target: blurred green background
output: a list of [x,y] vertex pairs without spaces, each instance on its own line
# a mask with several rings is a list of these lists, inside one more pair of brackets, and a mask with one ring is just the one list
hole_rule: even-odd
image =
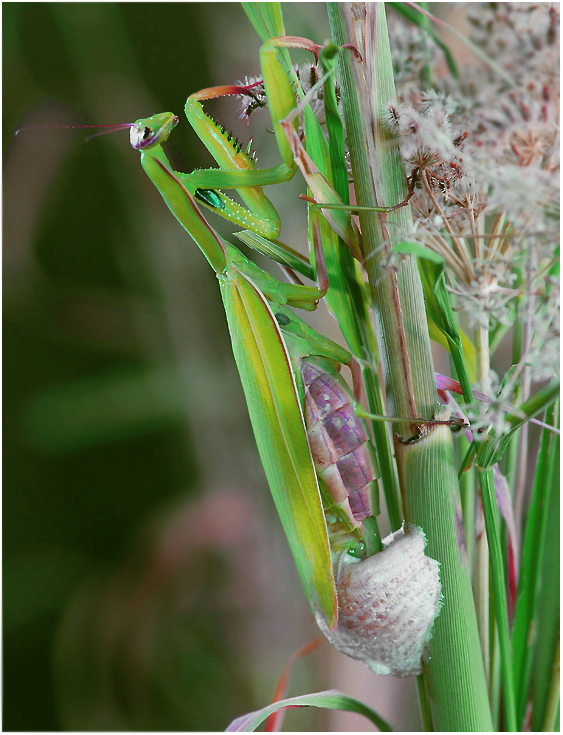
[[[170,109],[183,119],[166,148],[177,170],[213,165],[182,115],[185,98],[193,91],[258,72],[259,40],[238,4],[160,3],[7,3],[3,4],[4,118],[4,723],[4,730],[221,730],[236,716],[267,703],[288,653],[316,635],[258,460],[232,355],[216,278],[200,253],[169,213],[129,145],[127,131],[85,141],[90,131],[33,128],[13,137],[17,127],[125,122]],[[304,11],[291,31],[315,35],[321,6]],[[320,688],[312,668],[304,662],[295,684],[303,691]],[[239,106],[227,104],[212,113],[236,121]],[[317,714],[293,717],[296,729],[308,729]],[[267,137],[265,116],[257,132]]]
[[[182,115],[187,94],[210,85],[232,83],[258,71],[259,40],[237,3],[3,3],[4,114],[4,404],[3,729],[14,731],[101,730],[222,730],[236,716],[267,704],[288,654],[320,634],[311,617],[259,463],[232,354],[216,278],[198,249],[177,223],[142,170],[125,131],[86,140],[91,131],[36,127],[13,135],[22,126],[122,123],[169,109],[182,117],[166,148],[176,170],[214,165]],[[378,690],[384,717],[403,712],[403,730],[418,727],[413,683],[374,677],[360,665],[324,646],[297,666],[290,694],[337,687],[366,701]],[[262,167],[278,162],[266,112],[257,114],[248,131],[234,100],[211,102],[211,114],[228,124],[245,143],[252,134]],[[286,32],[323,42],[329,34],[323,3],[284,4]],[[288,713],[285,730],[362,729],[363,719],[329,721],[325,713],[312,709]],[[279,200],[274,186],[269,192],[282,216],[284,241],[304,248],[304,206],[298,218],[295,195]],[[214,219],[211,223],[225,235],[233,229]],[[334,338],[334,325],[320,327]]]

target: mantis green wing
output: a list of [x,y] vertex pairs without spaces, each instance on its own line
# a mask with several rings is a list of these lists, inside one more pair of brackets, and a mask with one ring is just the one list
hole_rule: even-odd
[[314,606],[322,611],[330,627],[335,627],[337,618],[337,603],[329,549],[328,536],[316,474],[312,461],[302,412],[289,354],[275,317],[266,298],[250,279],[238,269],[232,268],[219,278],[234,354],[244,391],[259,452],[277,509],[292,550],[300,576],[308,598]]

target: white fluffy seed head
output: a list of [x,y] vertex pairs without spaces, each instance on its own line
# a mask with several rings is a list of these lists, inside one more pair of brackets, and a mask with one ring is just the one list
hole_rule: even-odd
[[317,623],[331,644],[342,653],[361,661],[377,674],[404,677],[422,672],[423,655],[431,637],[432,627],[441,607],[441,586],[439,578],[439,563],[424,554],[426,539],[421,528],[414,526],[407,526],[384,539],[384,550],[366,559],[360,560],[343,553],[338,563],[337,582],[338,606],[338,626],[332,633],[320,613],[316,615]]

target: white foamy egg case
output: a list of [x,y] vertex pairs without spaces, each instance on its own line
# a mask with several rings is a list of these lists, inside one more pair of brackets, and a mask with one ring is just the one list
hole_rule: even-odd
[[338,622],[336,630],[331,632],[320,614],[316,615],[317,623],[331,644],[339,651],[362,662],[379,675],[391,674],[402,677],[421,673],[425,649],[431,637],[433,624],[441,608],[441,586],[439,578],[439,563],[424,554],[426,539],[422,529],[416,526],[406,526],[383,540],[384,550],[362,561],[345,553],[339,558],[337,570]]

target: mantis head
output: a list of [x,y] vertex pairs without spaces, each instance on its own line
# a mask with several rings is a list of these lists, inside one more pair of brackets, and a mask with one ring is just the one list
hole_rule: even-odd
[[166,140],[178,122],[178,117],[172,113],[168,112],[153,115],[151,117],[138,120],[130,126],[130,141],[133,148],[142,151],[160,144]]

